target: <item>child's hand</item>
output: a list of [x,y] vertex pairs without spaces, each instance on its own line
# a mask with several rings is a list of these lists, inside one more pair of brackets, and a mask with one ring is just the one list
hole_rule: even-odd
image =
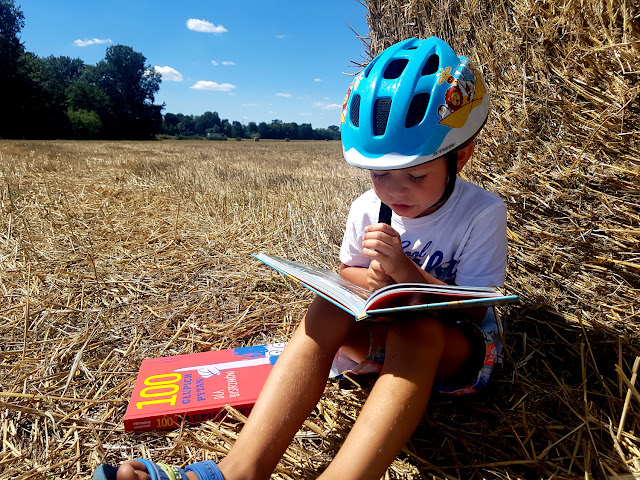
[[366,279],[368,288],[372,292],[389,285],[395,283],[394,279],[391,276],[387,275],[377,260],[372,260],[368,268],[367,273]]
[[413,268],[412,263],[406,256],[402,247],[400,235],[389,225],[381,223],[365,226],[365,233],[363,241],[363,253],[372,259],[372,263],[377,262],[376,270],[391,278],[396,281],[401,281],[410,267]]

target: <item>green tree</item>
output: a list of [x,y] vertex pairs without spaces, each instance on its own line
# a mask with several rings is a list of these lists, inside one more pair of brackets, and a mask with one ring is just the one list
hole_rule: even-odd
[[258,134],[259,138],[264,139],[272,138],[271,135],[271,130],[269,125],[265,122],[260,122],[258,126]]
[[332,125],[325,129],[315,129],[313,138],[316,140],[340,140],[340,131],[338,126]]
[[220,124],[220,129],[222,134],[227,137],[232,137],[232,126],[230,122],[226,119],[223,119]]
[[21,10],[15,4],[13,0],[0,0],[0,104],[3,110],[0,120],[0,137],[10,137],[17,136],[24,119],[24,99],[27,98],[22,75],[20,61],[24,48],[18,37],[24,25],[24,16]]
[[233,121],[232,124],[232,134],[231,136],[235,138],[245,138],[245,128],[241,123],[237,121]]
[[186,115],[178,114],[179,119],[178,128],[178,134],[185,136],[190,136],[194,135],[195,129],[195,123],[194,116],[190,115]]
[[288,138],[292,140],[297,140],[299,137],[299,128],[297,123],[293,122],[291,123],[287,123],[283,124],[282,132],[283,138]]
[[203,114],[195,117],[195,123],[194,130],[196,134],[204,136],[208,130],[213,128],[216,126],[220,126],[221,122],[220,118],[217,112],[212,112],[208,111]]
[[40,138],[67,137],[71,135],[72,127],[67,113],[68,107],[68,92],[69,86],[79,79],[85,66],[82,60],[65,57],[54,57],[40,58],[28,52],[23,55],[23,70],[25,74],[25,86],[30,90],[29,99],[24,103],[30,126],[29,136]]
[[252,121],[247,124],[247,126],[245,130],[248,138],[255,138],[258,134],[258,125],[254,122]]
[[161,130],[161,133],[168,135],[177,135],[179,132],[178,127],[180,120],[179,116],[175,114],[171,113],[166,113],[163,118],[163,122]]
[[90,139],[99,137],[102,129],[102,124],[98,114],[94,111],[89,111],[80,109],[78,110],[68,110],[68,116],[74,137],[82,139]]
[[69,108],[73,110],[78,110],[95,111],[102,117],[106,118],[112,115],[109,96],[99,87],[95,81],[95,66],[88,66],[80,77],[67,88],[67,100]]
[[110,115],[101,114],[101,118],[106,134],[112,138],[132,138],[136,139],[149,138],[160,130],[162,119],[161,112],[163,105],[153,105],[156,94],[160,86],[162,76],[149,65],[145,65],[146,59],[141,53],[134,51],[130,46],[116,45],[107,49],[105,59],[97,64],[92,72],[93,76],[92,81],[109,97]]

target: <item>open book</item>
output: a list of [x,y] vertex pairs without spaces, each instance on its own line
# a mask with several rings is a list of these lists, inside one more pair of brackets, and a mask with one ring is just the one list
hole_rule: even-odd
[[285,259],[261,253],[253,256],[259,260],[303,285],[310,290],[353,315],[359,320],[371,319],[382,316],[389,316],[408,311],[465,308],[516,302],[517,297],[513,295],[506,296],[491,287],[473,287],[449,285],[436,285],[416,283],[403,283],[390,285],[372,293],[327,269],[307,266]]

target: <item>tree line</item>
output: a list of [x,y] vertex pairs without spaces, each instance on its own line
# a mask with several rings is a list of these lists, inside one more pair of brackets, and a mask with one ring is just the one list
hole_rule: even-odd
[[152,66],[147,64],[145,56],[128,46],[116,45],[108,47],[104,59],[95,65],[87,65],[81,60],[63,56],[42,58],[26,50],[20,39],[20,33],[25,24],[24,14],[13,0],[0,0],[0,103],[4,111],[0,118],[0,138],[64,138],[87,139],[151,139],[160,134],[183,138],[190,137],[223,140],[228,138],[325,139],[339,139],[339,129],[335,125],[325,129],[313,129],[310,124],[285,123],[274,119],[270,124],[250,122],[246,125],[220,118],[216,112],[206,112],[202,115],[162,114],[165,106],[154,103],[161,84],[161,76]]
[[331,126],[324,128],[313,129],[311,124],[285,123],[277,118],[270,123],[262,122],[258,123],[251,121],[245,125],[237,121],[230,122],[229,120],[220,118],[218,113],[208,111],[201,115],[188,115],[168,113],[164,115],[160,134],[186,138],[191,137],[204,138],[212,140],[225,140],[229,138],[240,139],[280,139],[303,140],[340,140],[339,126]]

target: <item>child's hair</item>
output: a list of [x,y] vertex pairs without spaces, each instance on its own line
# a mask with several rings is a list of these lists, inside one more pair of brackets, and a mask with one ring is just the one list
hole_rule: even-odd
[[424,40],[410,39],[394,44],[375,57],[353,81],[344,100],[341,122],[341,134],[345,159],[351,164],[360,168],[385,170],[407,168],[446,156],[449,163],[453,163],[457,151],[467,145],[474,139],[486,122],[489,110],[489,96],[479,72],[466,57],[458,56],[447,43],[435,36]]

